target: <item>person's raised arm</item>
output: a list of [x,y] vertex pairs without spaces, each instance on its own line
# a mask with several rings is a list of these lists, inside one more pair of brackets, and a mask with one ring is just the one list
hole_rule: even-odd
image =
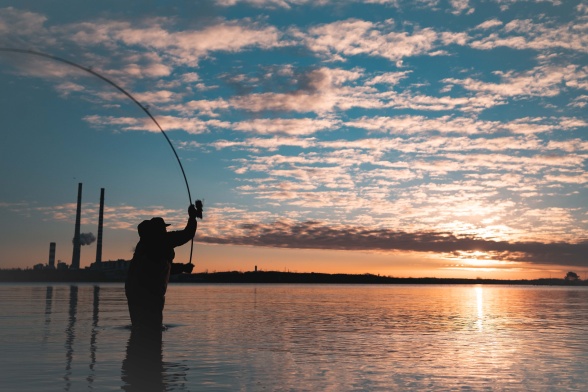
[[167,238],[171,246],[176,247],[184,244],[191,240],[194,236],[196,232],[197,227],[197,223],[196,219],[198,212],[194,205],[190,205],[188,209],[188,213],[189,217],[186,225],[183,230],[168,232]]

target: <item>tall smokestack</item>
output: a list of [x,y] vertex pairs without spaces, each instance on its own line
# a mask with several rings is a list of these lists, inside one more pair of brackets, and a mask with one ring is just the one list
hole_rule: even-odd
[[54,269],[55,267],[55,260],[56,244],[55,242],[51,242],[50,245],[49,255],[48,266],[50,269]]
[[102,260],[102,247],[103,225],[104,203],[104,188],[101,188],[100,201],[99,218],[98,229],[97,240],[96,259],[96,263],[100,263]]
[[82,183],[78,183],[78,188],[77,205],[76,214],[75,229],[73,241],[73,251],[72,260],[70,268],[73,269],[79,269],[80,265],[80,251],[81,247],[80,238],[80,232],[81,210],[82,188]]

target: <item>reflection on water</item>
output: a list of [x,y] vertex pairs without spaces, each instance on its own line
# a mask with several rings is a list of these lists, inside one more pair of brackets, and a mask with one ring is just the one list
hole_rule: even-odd
[[161,331],[148,333],[139,331],[132,331],[127,346],[126,356],[122,365],[122,373],[123,389],[126,391],[134,391],[138,392],[151,391],[161,391],[165,390],[163,378],[162,335]]
[[481,286],[476,286],[475,289],[476,296],[477,310],[477,321],[476,323],[479,331],[481,332],[483,329],[483,322],[484,318],[483,307],[483,290]]
[[176,363],[164,362],[163,357],[163,345],[162,341],[163,335],[163,331],[143,331],[132,330],[127,345],[125,358],[122,363],[121,373],[121,377],[123,384],[122,389],[131,392],[143,392],[172,390],[177,391],[186,391],[186,372],[188,369]]
[[99,332],[98,328],[100,303],[100,286],[96,285],[93,288],[93,296],[92,319],[92,326],[90,340],[90,366],[89,364],[90,373],[87,378],[89,388],[92,389],[95,376],[95,372],[94,371],[96,363],[97,337]]
[[116,284],[88,285],[58,285],[13,284],[0,286],[0,365],[3,370],[0,385],[1,391],[110,390],[142,391],[247,390],[341,391],[356,390],[535,390],[588,390],[588,290],[584,287],[434,286],[290,285],[171,285],[164,318],[170,329],[155,335],[138,335],[130,331],[123,286]]
[[64,374],[65,386],[65,390],[69,391],[71,387],[70,377],[72,368],[71,368],[73,357],[73,344],[75,340],[75,327],[77,311],[78,295],[78,286],[74,285],[70,286],[69,305],[69,316],[67,326],[65,331],[66,337],[65,341],[66,357],[65,376]]
[[46,288],[45,303],[45,312],[44,310],[45,317],[44,324],[43,343],[46,343],[49,335],[49,325],[51,321],[52,306],[53,292],[53,286],[49,286]]

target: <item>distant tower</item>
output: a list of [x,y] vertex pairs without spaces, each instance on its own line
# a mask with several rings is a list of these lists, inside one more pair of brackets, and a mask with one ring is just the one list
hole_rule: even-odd
[[56,243],[51,241],[50,246],[49,254],[48,267],[51,269],[55,269],[55,259]]
[[73,251],[72,260],[70,268],[73,269],[79,269],[80,265],[80,252],[81,248],[80,237],[80,232],[81,210],[82,188],[82,183],[78,183],[78,188],[77,205],[76,214],[75,229],[73,241]]
[[101,188],[100,201],[99,218],[98,229],[97,240],[96,259],[96,263],[102,262],[102,247],[103,225],[104,203],[104,188]]

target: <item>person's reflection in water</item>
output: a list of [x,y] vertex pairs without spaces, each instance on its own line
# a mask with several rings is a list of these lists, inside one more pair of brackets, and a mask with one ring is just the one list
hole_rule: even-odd
[[163,358],[162,357],[162,330],[151,330],[140,328],[133,328],[128,342],[126,356],[122,365],[122,380],[124,384],[122,389],[126,391],[148,392],[153,391],[165,391]]
[[153,330],[140,328],[133,328],[128,341],[126,355],[121,368],[122,389],[129,392],[187,391],[187,373],[189,369],[185,364],[176,362],[163,362],[164,353],[162,339],[162,334],[170,331]]

